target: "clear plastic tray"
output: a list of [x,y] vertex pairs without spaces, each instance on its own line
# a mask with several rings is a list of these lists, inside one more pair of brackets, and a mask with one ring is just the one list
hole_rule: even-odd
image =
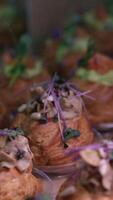
[[108,122],[110,123],[102,123],[97,126],[99,127],[95,127],[100,131],[106,131],[113,130],[113,122]]
[[53,185],[53,180],[45,173],[41,170],[36,168],[33,168],[32,173],[36,178],[41,178],[42,182],[43,190],[44,191],[36,196],[37,198],[35,199],[46,199],[44,198],[49,199],[53,199],[54,193],[52,192],[54,192],[53,188],[54,190]]
[[74,163],[71,163],[63,165],[49,166],[39,166],[38,170],[39,169],[42,170],[42,171],[50,176],[54,177],[55,176],[66,176],[70,174],[71,174],[76,171],[76,162],[72,162]]

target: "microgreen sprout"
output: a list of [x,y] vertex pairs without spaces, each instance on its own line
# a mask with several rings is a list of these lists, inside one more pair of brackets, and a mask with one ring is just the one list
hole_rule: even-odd
[[[87,94],[91,91],[83,92],[83,93],[77,90],[72,83],[69,83],[67,82],[63,79],[56,75],[55,75],[52,80],[49,84],[47,91],[48,96],[50,96],[50,94],[53,98],[53,102],[57,112],[58,122],[61,135],[61,138],[64,144],[65,149],[68,146],[65,142],[69,139],[73,137],[77,137],[81,135],[80,134],[79,131],[71,129],[72,128],[67,127],[67,124],[65,118],[63,114],[63,111],[60,103],[60,99],[63,93],[72,91],[73,92],[75,96],[79,96],[80,97],[85,96],[89,98],[91,97]],[[69,133],[68,136],[65,134]],[[46,106],[47,104],[47,99],[46,101]]]
[[24,135],[24,132],[19,128],[16,128],[12,129],[2,129],[4,130],[0,129],[0,136],[7,136],[10,140],[10,138],[14,138],[19,135]]
[[25,35],[21,37],[16,48],[17,49],[16,53],[16,57],[14,63],[10,65],[6,66],[8,65],[5,66],[4,73],[6,76],[10,78],[9,86],[12,86],[18,78],[22,76],[24,74],[26,67],[23,63],[23,58],[27,55],[28,55],[30,47],[31,41],[29,37],[30,36]]
[[80,151],[89,150],[89,149],[92,150],[97,150],[102,149],[106,152],[110,152],[113,151],[113,141],[106,140],[102,140],[102,142],[98,143],[96,143],[89,145],[82,146],[73,148],[68,148],[70,149],[66,150],[66,154],[68,155],[76,153],[79,153]]

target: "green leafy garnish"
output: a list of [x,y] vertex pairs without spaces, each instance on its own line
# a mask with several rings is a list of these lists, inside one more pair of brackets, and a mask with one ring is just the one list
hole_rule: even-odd
[[76,72],[76,76],[80,78],[81,80],[86,81],[96,82],[96,83],[108,86],[112,86],[113,84],[113,70],[111,70],[105,74],[100,74],[98,73],[94,70],[90,70],[80,67],[82,68],[79,68]]
[[81,60],[80,65],[82,67],[86,66],[88,62],[88,60],[92,57],[95,52],[95,45],[94,41],[90,39],[89,42],[87,51],[83,59]]
[[29,52],[31,44],[31,40],[29,36],[27,35],[23,35],[20,39],[20,40],[17,46],[17,58],[20,59],[24,58],[24,56],[26,56]]
[[24,36],[21,37],[19,42],[17,46],[17,53],[15,61],[13,65],[9,65],[5,67],[4,72],[5,75],[10,78],[9,85],[10,86],[12,86],[18,78],[22,76],[24,74],[26,67],[22,62],[23,62],[23,59],[29,52],[31,41],[29,37],[29,36],[24,35]]
[[11,77],[10,75],[11,78],[9,84],[9,86],[12,86],[15,82],[25,71],[25,66],[22,64],[16,63],[18,64],[14,64],[16,65],[11,69],[10,73]]
[[23,130],[19,128],[14,128],[16,129],[9,129],[8,132],[8,138],[11,139],[13,138],[14,139],[19,135],[25,136],[24,135],[24,134]]
[[80,132],[78,130],[70,129],[72,128],[67,128],[64,132],[64,141],[66,141],[74,137],[79,137],[80,136]]

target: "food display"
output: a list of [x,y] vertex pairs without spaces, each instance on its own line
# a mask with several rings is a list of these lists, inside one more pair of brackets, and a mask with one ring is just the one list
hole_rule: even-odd
[[[66,17],[64,24],[59,24],[65,20],[57,21],[57,16],[53,17],[57,4],[54,4],[54,8],[39,2],[39,8],[36,12],[31,4],[27,2],[23,5],[22,1],[6,1],[2,0],[0,3],[0,99],[0,200],[113,200],[113,4],[112,0],[105,0],[103,4],[99,2],[97,6],[93,8],[93,1],[91,4],[92,8],[90,8],[90,1],[86,2],[77,2],[74,6],[74,1],[70,1],[68,9],[67,3],[63,6],[63,2],[59,2],[59,7],[64,12],[59,11],[59,15],[65,15],[64,7],[67,6]],[[29,28],[33,27],[32,20],[28,28],[27,26],[30,21],[26,22],[27,17],[32,18],[32,14],[37,17],[33,23],[39,22],[38,26],[30,32]],[[44,6],[44,14],[42,8],[40,6]],[[47,34],[43,31],[49,30]],[[27,7],[27,12],[23,10]],[[45,17],[43,20],[43,13]],[[28,12],[32,9],[32,12]]]
[[32,174],[32,163],[33,155],[30,149],[27,138],[24,137],[24,134],[22,130],[18,129],[1,129],[0,132],[0,199],[11,200],[14,198],[18,200],[23,200],[29,198],[34,197],[39,193],[42,191],[42,184],[40,179],[36,179]]
[[84,104],[82,98],[83,94],[76,90],[76,88],[71,84],[65,81],[57,76],[54,76],[52,80],[44,85],[31,88],[31,94],[32,96],[28,102],[22,105],[18,109],[19,113],[16,118],[13,124],[13,127],[20,127],[26,132],[30,142],[30,146],[35,157],[34,162],[35,166],[39,165],[43,166],[46,165],[51,166],[66,164],[74,162],[73,157],[69,157],[65,155],[65,150],[69,147],[74,147],[89,144],[93,141],[93,133],[90,126],[85,113],[84,108]]

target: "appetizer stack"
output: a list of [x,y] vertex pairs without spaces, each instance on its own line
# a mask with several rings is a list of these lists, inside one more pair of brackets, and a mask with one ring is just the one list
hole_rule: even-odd
[[21,114],[17,114],[16,120],[13,124],[13,126],[22,128],[25,131],[30,142],[30,146],[35,156],[34,163],[36,166],[43,165],[41,166],[48,165],[58,165],[67,164],[74,161],[72,157],[65,156],[65,148],[76,147],[83,145],[90,144],[93,139],[93,134],[88,121],[84,110],[84,106],[82,98],[82,93],[76,90],[76,88],[73,84],[66,82],[62,79],[55,75],[51,81],[41,86],[37,86],[31,89],[31,97],[29,101],[19,107],[18,110]]
[[3,200],[11,200],[15,198],[15,199],[20,200],[29,199],[34,197],[39,193],[42,191],[42,184],[40,179],[36,179],[32,174],[32,163],[33,155],[30,149],[27,138],[24,135],[23,131],[19,129],[1,129],[0,132],[0,199]]

